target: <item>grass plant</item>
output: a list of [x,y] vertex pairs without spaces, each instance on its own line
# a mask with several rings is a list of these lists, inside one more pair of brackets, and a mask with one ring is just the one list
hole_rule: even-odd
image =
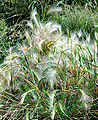
[[40,120],[50,120],[48,119],[57,120],[61,120],[65,119],[68,120],[72,120],[79,119],[77,120],[93,119],[97,119],[97,88],[98,70],[97,51],[97,47],[96,42],[91,46],[87,39],[85,42],[79,40],[75,32],[71,34],[71,38],[67,30],[67,36],[64,36],[62,32],[61,27],[59,24],[52,22],[43,23],[37,19],[37,13],[34,9],[31,14],[31,19],[26,23],[30,28],[25,31],[27,41],[23,44],[18,44],[9,49],[6,56],[4,62],[0,66],[0,86],[2,87],[0,95],[0,115],[3,120],[10,120],[14,119],[23,120],[35,120],[33,119]]

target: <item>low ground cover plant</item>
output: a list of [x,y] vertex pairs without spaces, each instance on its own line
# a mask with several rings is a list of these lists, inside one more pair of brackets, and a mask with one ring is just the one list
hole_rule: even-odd
[[96,39],[93,44],[90,44],[90,39],[86,39],[85,41],[79,41],[79,33],[78,38],[76,32],[69,34],[68,30],[66,37],[62,32],[61,26],[55,22],[51,22],[44,23],[37,19],[37,11],[33,10],[31,14],[31,19],[27,23],[28,28],[25,32],[26,37],[26,41],[22,44],[17,44],[17,46],[14,46],[9,49],[3,63],[0,66],[0,84],[1,88],[0,101],[0,113],[2,120],[6,119],[10,120],[14,119],[23,120],[30,120],[34,119],[38,120],[48,120],[50,119],[55,120],[64,119],[68,120],[72,120],[79,119],[77,120],[93,119],[97,119],[97,87],[98,71],[97,44],[98,34],[96,33]]

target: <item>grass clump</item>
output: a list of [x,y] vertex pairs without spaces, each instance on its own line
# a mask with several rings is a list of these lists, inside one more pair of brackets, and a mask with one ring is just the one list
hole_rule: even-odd
[[66,5],[65,3],[64,6],[64,7],[61,13],[59,14],[57,14],[53,13],[56,15],[53,15],[53,18],[51,18],[58,22],[62,27],[65,34],[66,32],[66,31],[68,28],[70,32],[75,32],[73,31],[79,32],[81,29],[81,31],[83,34],[82,36],[85,41],[85,38],[88,33],[89,34],[90,34],[91,39],[93,40],[95,39],[94,32],[95,31],[97,31],[98,33],[98,29],[94,27],[98,24],[97,18],[98,18],[97,14],[97,10],[95,9],[94,11],[87,6],[88,7],[80,7],[76,5],[76,7]]
[[17,44],[17,47],[10,48],[4,61],[0,66],[0,86],[2,86],[2,91],[0,95],[0,114],[3,119],[9,119],[7,120],[16,119],[20,120],[23,119],[46,119],[46,120],[50,119],[54,120],[61,119],[66,119],[70,120],[77,119],[97,119],[97,113],[96,102],[97,86],[96,88],[97,82],[98,69],[97,56],[97,46],[95,41],[94,46],[90,48],[90,43],[87,41],[83,42],[82,40],[83,46],[76,36],[76,33],[71,34],[70,38],[68,33],[67,37],[62,34],[61,26],[57,23],[49,22],[45,24],[41,23],[37,18],[37,12],[34,10],[31,15],[31,20],[26,23],[31,28],[28,30],[26,30],[26,35],[27,41],[23,44]]
[[38,13],[39,13],[41,18],[45,18],[47,9],[51,6],[53,6],[53,5],[58,3],[60,1],[58,0],[54,1],[56,0],[51,1],[49,0],[45,1],[47,0],[40,1],[42,0],[20,0],[22,1],[18,0],[17,1],[15,0],[9,0],[7,1],[3,0],[1,1],[0,2],[0,15],[1,13],[0,17],[4,18],[7,24],[10,26],[20,22],[21,21],[25,19],[29,19],[30,12],[32,8],[34,9],[38,9]]

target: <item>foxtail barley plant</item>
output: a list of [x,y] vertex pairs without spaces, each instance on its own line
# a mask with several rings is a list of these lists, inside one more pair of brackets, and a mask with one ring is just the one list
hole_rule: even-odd
[[[31,14],[31,19],[26,23],[30,29],[25,30],[26,39],[26,43],[22,44],[18,44],[17,47],[10,48],[7,56],[4,61],[0,66],[0,85],[3,88],[0,97],[0,114],[3,120],[8,119],[8,120],[15,119],[25,119],[29,120],[34,119],[46,119],[46,120],[50,119],[54,120],[65,119],[71,120],[76,119],[97,119],[96,105],[96,101],[97,87],[96,89],[98,70],[97,57],[97,53],[96,49],[97,49],[96,43],[91,46],[89,36],[85,42],[78,40],[82,36],[81,29],[77,34],[76,32],[69,34],[69,30],[67,30],[67,36],[63,35],[60,25],[51,21],[46,23],[42,23],[38,18],[37,11],[33,10]],[[60,12],[60,8],[56,10]]]

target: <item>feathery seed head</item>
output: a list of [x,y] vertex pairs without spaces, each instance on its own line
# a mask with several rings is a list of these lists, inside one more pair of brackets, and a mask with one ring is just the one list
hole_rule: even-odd
[[76,33],[71,33],[71,39],[74,40],[75,40],[76,36]]
[[48,82],[49,80],[50,88],[53,89],[54,82],[56,82],[56,69],[55,71],[52,67],[51,69],[48,69],[47,74],[48,76],[47,77]]
[[86,36],[87,43],[90,44],[90,34]]
[[37,26],[39,29],[40,27],[40,25],[36,17],[37,13],[37,11],[36,10],[32,10],[31,15],[31,20],[33,20]]
[[82,35],[81,29],[78,33],[78,34],[79,39]]
[[[30,22],[32,21],[28,22],[29,27],[30,26],[32,30],[32,39],[31,39],[29,34],[26,30],[26,37],[28,40],[31,46],[32,43],[34,43],[34,47],[37,49],[39,49],[43,54],[45,50],[50,50],[52,45],[54,45],[55,41],[61,38],[59,37],[62,35],[61,26],[59,24],[51,22],[46,23],[48,24],[43,24],[43,25],[39,22],[37,20],[36,16],[37,12],[34,10],[33,9],[31,20],[33,19],[35,21],[36,25],[34,29],[32,29],[33,27],[32,23]],[[33,41],[35,42],[32,42]]]
[[33,31],[33,25],[31,21],[29,21],[28,20],[27,24]]
[[90,102],[94,101],[92,100],[94,99],[90,96],[87,95],[87,93],[86,95],[84,91],[80,89],[80,91],[82,95],[80,99],[80,100],[84,105],[86,109],[87,110],[90,106]]
[[30,44],[30,39],[31,39],[29,34],[28,31],[25,32],[26,38]]

